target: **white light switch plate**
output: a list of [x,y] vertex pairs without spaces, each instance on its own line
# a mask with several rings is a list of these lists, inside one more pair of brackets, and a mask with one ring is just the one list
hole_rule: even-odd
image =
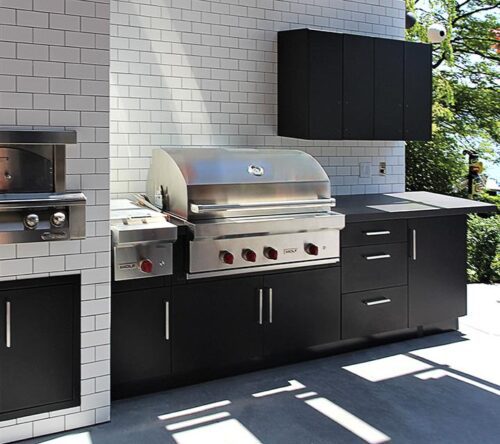
[[367,178],[371,176],[371,163],[369,162],[360,162],[359,167],[360,165],[360,172],[359,176],[363,178]]

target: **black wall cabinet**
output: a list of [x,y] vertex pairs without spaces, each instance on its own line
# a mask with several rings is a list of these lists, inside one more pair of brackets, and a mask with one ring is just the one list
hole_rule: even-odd
[[395,140],[429,140],[431,136],[432,62],[430,45],[387,39],[302,29],[278,32],[278,135],[306,139]]
[[0,287],[0,316],[2,328],[0,334],[0,421],[34,414],[76,406],[80,404],[80,277],[62,277],[3,283]]

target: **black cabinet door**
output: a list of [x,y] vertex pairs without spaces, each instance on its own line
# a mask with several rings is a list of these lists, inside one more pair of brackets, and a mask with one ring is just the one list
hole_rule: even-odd
[[452,319],[466,314],[466,216],[446,216],[408,220],[408,225],[410,230],[409,287],[409,326],[413,327]]
[[374,39],[369,37],[352,35],[345,34],[344,38],[343,59],[344,63],[343,78],[344,94],[343,117],[343,133],[344,139],[373,139],[374,133]]
[[265,292],[264,315],[264,351],[265,355],[275,356],[312,351],[322,345],[340,340],[340,267],[331,268],[292,272],[280,274],[265,276],[264,281]]
[[262,277],[245,277],[218,281],[190,284],[173,287],[172,328],[173,352],[173,372],[177,375],[193,375],[220,371],[236,367],[260,359],[262,354],[262,328],[259,322],[259,290],[262,286]]
[[374,41],[374,139],[379,140],[403,140],[403,116],[404,82],[404,41],[375,38]]
[[432,100],[432,50],[431,45],[411,42],[405,42],[405,48],[404,67],[405,73],[404,92],[404,140],[431,140]]
[[[316,31],[309,31],[309,111],[309,139],[342,139],[342,79],[343,63],[342,56],[343,36],[339,34]],[[300,113],[300,109],[294,111]]]
[[79,344],[79,312],[79,283],[65,285],[28,287],[23,283],[23,288],[16,288],[0,291],[0,311],[2,330],[0,334],[0,420],[78,405],[80,385],[79,376],[80,349]]
[[147,386],[154,383],[161,384],[171,373],[171,331],[170,327],[171,307],[170,295],[171,289],[167,287],[161,287],[125,292],[113,293],[112,298],[111,358],[112,392],[113,397],[119,397],[130,392],[148,391]]

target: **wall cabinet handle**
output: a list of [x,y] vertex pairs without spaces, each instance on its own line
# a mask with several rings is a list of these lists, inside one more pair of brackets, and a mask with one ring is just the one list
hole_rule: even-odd
[[367,260],[376,260],[392,258],[390,254],[379,254],[381,255],[377,255],[365,256],[366,261]]
[[383,230],[379,231],[371,231],[365,232],[365,235],[368,236],[378,236],[385,235],[389,235],[392,233],[388,230]]
[[11,303],[10,301],[6,301],[6,347],[11,349]]
[[374,299],[370,300],[362,301],[364,305],[370,306],[383,304],[390,303],[392,299],[383,297],[383,298]]
[[165,301],[165,338],[168,342],[170,339],[170,318],[169,301]]
[[268,289],[269,303],[269,323],[272,324],[273,320],[273,289],[271,288]]
[[417,233],[416,229],[413,229],[412,232],[412,258],[414,261],[417,260]]
[[259,325],[262,325],[263,321],[263,289],[260,288],[259,291],[259,315],[258,319]]

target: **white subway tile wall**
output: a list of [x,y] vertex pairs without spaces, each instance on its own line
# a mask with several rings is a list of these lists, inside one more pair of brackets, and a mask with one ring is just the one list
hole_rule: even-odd
[[[333,195],[404,191],[404,142],[328,141],[306,141],[277,137],[277,31],[304,27],[400,39],[404,38],[405,5],[403,0],[211,0],[111,0],[111,87],[110,96],[111,196],[120,197],[132,192],[144,192],[152,149],[162,146],[200,146],[293,148],[304,150],[318,159],[331,178]],[[370,162],[372,177],[359,177],[359,162]],[[379,175],[379,164],[386,161],[386,175]]]
[[0,443],[8,442],[84,426],[109,420],[110,398],[109,367],[110,329],[109,198],[109,0],[0,0],[0,127],[39,128],[47,126],[77,130],[79,144],[67,146],[67,188],[82,190],[88,198],[86,240],[10,245],[0,245],[0,280],[24,279],[78,273],[82,278],[82,303],[81,368],[82,405],[78,407],[0,422]]

